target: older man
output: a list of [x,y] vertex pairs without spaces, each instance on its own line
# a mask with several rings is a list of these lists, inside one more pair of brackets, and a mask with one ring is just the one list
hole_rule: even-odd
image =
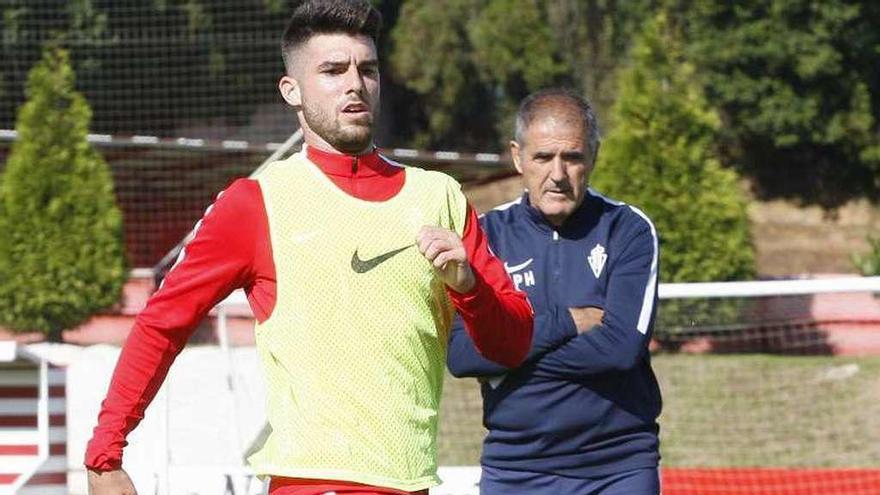
[[512,157],[527,189],[521,198],[488,212],[481,220],[493,252],[500,257],[517,287],[527,292],[536,312],[533,345],[523,366],[505,367],[480,357],[471,338],[460,324],[453,328],[447,365],[455,376],[481,378],[484,403],[484,422],[489,432],[483,446],[481,494],[620,495],[658,494],[658,416],[661,406],[660,391],[651,367],[648,349],[657,303],[658,238],[652,222],[637,208],[605,198],[588,187],[599,147],[599,131],[590,103],[569,91],[553,89],[532,94],[522,102],[517,116],[515,138],[510,144]]
[[134,494],[134,487],[121,465],[126,435],[138,424],[173,360],[205,313],[235,288],[244,287],[257,319],[256,340],[266,376],[271,433],[262,449],[250,459],[257,474],[271,476],[270,495],[362,494],[366,495],[424,493],[439,481],[436,475],[437,417],[448,336],[454,310],[462,314],[476,346],[488,357],[512,367],[526,355],[532,334],[532,314],[524,295],[514,290],[500,262],[489,253],[478,220],[454,180],[440,173],[402,167],[380,156],[373,145],[373,123],[379,104],[379,73],[376,44],[381,18],[367,0],[307,0],[298,4],[282,40],[282,52],[287,71],[279,81],[280,94],[298,115],[307,147],[303,152],[269,166],[254,180],[238,180],[219,197],[197,226],[195,236],[139,317],[123,350],[85,458],[92,495]]

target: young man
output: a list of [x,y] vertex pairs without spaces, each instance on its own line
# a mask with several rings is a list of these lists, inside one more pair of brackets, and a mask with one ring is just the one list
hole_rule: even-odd
[[489,432],[483,447],[481,489],[483,495],[510,494],[646,495],[659,493],[657,417],[661,406],[660,392],[650,364],[648,349],[657,302],[658,242],[653,224],[639,209],[605,198],[587,187],[599,146],[599,131],[590,105],[577,95],[563,90],[546,90],[527,97],[519,109],[511,152],[517,170],[522,176],[527,190],[521,198],[487,213],[482,220],[492,251],[500,257],[518,288],[526,291],[536,311],[534,343],[523,366],[505,367],[480,357],[476,344],[460,324],[455,327],[450,342],[448,364],[453,375],[479,377],[483,383],[484,423]]
[[447,338],[455,309],[462,315],[475,343],[488,358],[513,367],[525,357],[531,339],[532,315],[524,295],[514,290],[499,261],[490,255],[478,221],[454,180],[442,174],[398,166],[377,154],[372,142],[372,126],[379,103],[379,80],[376,44],[381,18],[366,0],[334,1],[304,1],[296,8],[281,44],[287,71],[278,84],[283,99],[296,110],[307,145],[304,152],[271,165],[254,180],[238,180],[221,195],[196,227],[196,235],[138,319],[123,350],[85,458],[92,495],[135,493],[130,480],[121,467],[122,448],[191,332],[207,311],[236,287],[244,287],[257,319],[256,340],[267,378],[268,414],[272,431],[263,448],[250,459],[256,473],[272,477],[268,493],[278,495],[424,493],[437,482],[435,437]]

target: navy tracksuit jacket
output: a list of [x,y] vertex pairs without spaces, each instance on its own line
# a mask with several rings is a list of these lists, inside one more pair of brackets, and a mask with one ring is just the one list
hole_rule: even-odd
[[[493,377],[483,381],[484,423],[489,432],[484,442],[481,464],[495,468],[590,479],[629,470],[659,465],[657,417],[661,409],[660,390],[650,365],[649,346],[657,304],[658,242],[654,226],[640,210],[608,199],[590,190],[578,210],[559,228],[554,228],[529,204],[527,195],[489,212],[480,219],[492,250],[503,262],[518,289],[526,291],[536,314],[531,352],[521,367],[510,370],[480,356],[458,318],[452,332],[448,352],[448,368],[457,377]],[[567,307],[595,306],[604,309],[604,322],[579,336]]]

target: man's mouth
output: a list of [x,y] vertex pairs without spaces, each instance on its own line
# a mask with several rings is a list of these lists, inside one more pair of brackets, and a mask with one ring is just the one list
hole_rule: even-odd
[[364,103],[356,102],[358,103],[350,103],[344,106],[342,110],[343,113],[354,114],[360,114],[369,112],[369,107]]
[[567,196],[570,192],[570,190],[556,189],[552,189],[550,190],[546,190],[545,192],[549,194],[561,196]]

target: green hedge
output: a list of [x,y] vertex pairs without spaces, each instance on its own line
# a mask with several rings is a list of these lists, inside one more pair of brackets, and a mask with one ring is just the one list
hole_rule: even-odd
[[45,49],[42,59],[30,72],[26,89],[27,101],[19,110],[16,126],[18,137],[12,148],[0,186],[0,325],[18,331],[40,331],[57,341],[62,330],[82,323],[97,311],[112,305],[118,301],[127,272],[122,241],[122,215],[115,203],[112,178],[106,163],[86,140],[92,113],[86,101],[74,88],[74,75],[66,50],[50,47]]

